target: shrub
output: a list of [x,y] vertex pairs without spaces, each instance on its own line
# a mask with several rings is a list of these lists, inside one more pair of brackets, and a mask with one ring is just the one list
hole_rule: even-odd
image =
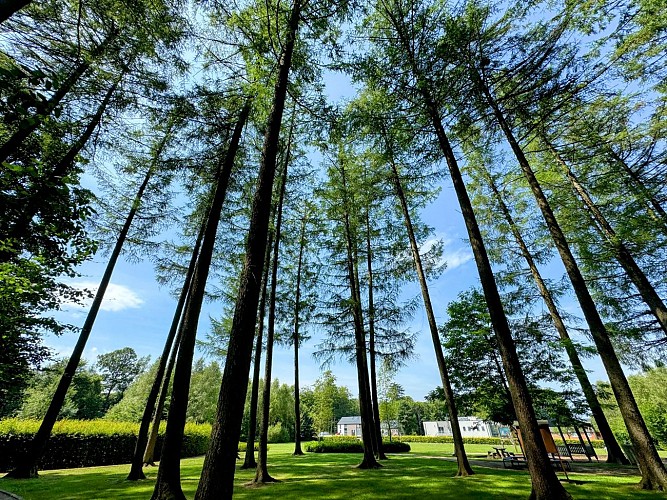
[[[72,468],[129,463],[133,456],[139,424],[133,423],[98,420],[79,421],[75,420],[61,420],[56,423],[43,455],[37,466],[42,469]],[[0,422],[0,471],[7,471],[14,465],[21,454],[26,453],[40,424],[38,420],[7,419]],[[185,427],[185,432],[182,448],[182,456],[187,457],[204,454],[208,448],[211,429],[211,425],[200,425],[188,423]],[[156,449],[156,460],[158,459],[165,426],[162,423]]]
[[362,442],[358,440],[351,441],[335,440],[327,439],[320,441],[307,443],[305,448],[307,452],[320,453],[363,453],[363,447]]
[[291,441],[290,434],[288,429],[283,427],[281,423],[277,421],[277,423],[268,427],[267,434],[267,443],[285,443]]
[[397,441],[393,440],[393,437],[391,442],[387,441],[383,441],[383,451],[386,453],[401,453],[410,452],[411,449],[409,444],[405,442]]
[[[426,443],[453,443],[453,440],[452,436],[425,436],[406,435],[391,438],[394,440],[405,442]],[[463,440],[464,444],[477,444],[500,445],[507,443],[507,438],[481,437],[464,437]],[[604,442],[601,440],[591,440],[592,447],[601,449],[604,448]],[[580,444],[579,439],[567,439],[568,444]],[[560,444],[563,442],[559,438],[554,437],[556,444]]]
[[[336,439],[325,439],[321,441],[312,442],[308,442],[305,447],[306,451],[316,453],[363,453],[363,442],[355,438],[340,439],[337,435]],[[410,447],[407,443],[396,441],[383,441],[383,448],[386,453],[391,453],[410,452]]]

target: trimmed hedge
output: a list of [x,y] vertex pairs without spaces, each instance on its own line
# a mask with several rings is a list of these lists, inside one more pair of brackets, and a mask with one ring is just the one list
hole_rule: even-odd
[[[130,463],[133,455],[139,423],[116,422],[101,420],[63,420],[56,423],[42,458],[37,467],[42,470],[49,469],[72,468]],[[6,471],[13,467],[20,455],[27,452],[33,437],[40,425],[40,420],[31,420],[8,419],[0,421],[0,471]],[[194,424],[188,423],[185,427],[185,433],[181,452],[183,457],[190,457],[204,454],[209,446],[211,426],[207,424]],[[165,427],[164,422],[161,426],[154,458],[158,461]]]
[[[405,442],[426,443],[453,443],[453,439],[452,436],[427,436],[406,435],[395,437],[391,438]],[[501,445],[507,443],[507,438],[481,437],[463,437],[464,444],[476,444]],[[604,449],[604,442],[601,440],[590,440],[593,447],[597,449]],[[568,444],[580,444],[579,439],[567,439]],[[554,438],[557,445],[562,443],[562,440],[558,438]]]
[[[355,438],[337,439],[325,439],[321,441],[312,442],[308,442],[305,447],[307,452],[318,453],[363,453],[363,445],[361,441]],[[406,443],[398,441],[383,441],[383,451],[387,453],[401,453],[410,451],[410,446]]]

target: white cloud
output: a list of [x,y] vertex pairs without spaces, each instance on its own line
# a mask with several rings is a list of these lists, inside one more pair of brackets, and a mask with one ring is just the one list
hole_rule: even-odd
[[427,240],[420,246],[420,254],[424,254],[430,250],[436,245],[442,245],[442,258],[438,261],[438,265],[446,264],[445,272],[450,271],[461,266],[471,260],[474,257],[469,248],[462,246],[460,241],[449,238],[443,235],[438,236]]
[[[100,308],[105,311],[118,312],[127,309],[134,308],[138,308],[145,302],[136,293],[126,286],[110,283],[107,288]],[[98,287],[98,283],[84,281],[82,282],[70,283],[73,287],[81,290],[86,289],[94,294]],[[88,309],[92,302],[92,298],[83,300],[83,306],[69,302],[65,302],[62,306],[78,309]]]
[[461,248],[453,250],[449,249],[445,246],[443,257],[447,263],[447,267],[446,271],[454,269],[461,266],[472,259],[473,256],[471,252],[466,249]]

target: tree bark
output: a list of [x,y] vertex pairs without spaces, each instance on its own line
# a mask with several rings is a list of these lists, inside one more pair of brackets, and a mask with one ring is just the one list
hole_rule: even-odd
[[[203,219],[194,247],[172,321],[163,349],[152,386],[148,396],[140,425],[130,470],[127,480],[135,480],[146,479],[142,467],[149,438],[149,429],[160,391],[165,377],[165,373],[170,356],[170,351],[178,351],[178,342],[174,347],[174,341],[178,332],[183,310],[190,287],[207,219]],[[171,371],[170,369],[165,388],[168,387]],[[158,415],[157,422],[158,428],[160,420]],[[163,408],[159,408],[160,413]]]
[[171,401],[156,483],[151,500],[185,499],[180,483],[180,454],[185,424],[192,364],[198,322],[205,291],[206,283],[214,249],[218,225],[242,132],[250,111],[250,101],[247,101],[240,114],[233,133],[218,176],[199,256],[192,280],[192,288],[185,307],[183,322],[183,329],[176,362]]
[[546,305],[558,334],[578,380],[590,409],[602,436],[608,454],[607,463],[629,464],[624,454],[613,433],[605,416],[594,389],[591,383],[569,335],[567,328],[557,307],[554,299],[539,271],[531,253],[520,232],[509,209],[489,173],[484,171],[483,176],[491,189],[501,211],[509,226],[515,240],[520,249],[522,255],[526,261],[532,276]]
[[615,255],[616,259],[622,267],[639,292],[643,300],[647,304],[663,331],[667,336],[667,308],[653,286],[635,260],[628,248],[618,236],[608,221],[575,174],[569,167],[549,140],[543,135],[542,139],[547,145],[557,163],[562,167],[575,192],[589,211],[594,221],[594,226],[602,236],[606,239]]
[[611,341],[567,241],[533,171],[503,114],[481,77],[478,82],[485,97],[519,164],[540,208],[555,245],[558,250],[603,363],[638,459],[642,480],[640,484],[643,489],[667,490],[667,472],[659,456],[637,405]]
[[455,454],[457,458],[458,468],[456,476],[466,476],[474,474],[467,457],[460,428],[454,394],[449,377],[446,362],[444,356],[428,287],[408,207],[406,199],[397,168],[392,157],[390,161],[391,167],[391,181],[400,205],[409,239],[414,263],[423,299],[431,336],[449,415],[452,430]]
[[15,13],[30,4],[33,0],[0,0],[0,23],[5,21]]
[[366,214],[366,238],[368,285],[368,317],[369,339],[369,361],[371,401],[373,412],[376,441],[376,455],[379,460],[385,460],[388,458],[384,452],[379,409],[379,404],[377,386],[376,361],[375,340],[375,314],[373,288],[374,284],[373,279],[372,254],[369,213],[367,209]]
[[254,359],[254,366],[250,405],[249,425],[244,462],[241,468],[244,469],[257,468],[257,463],[255,459],[254,448],[256,434],[259,391],[261,364],[261,356],[263,344],[263,334],[268,282],[268,274],[270,269],[271,255],[271,251],[273,244],[273,232],[269,230],[261,289],[261,295],[258,316],[257,335]]
[[267,337],[262,414],[260,424],[259,458],[253,483],[262,483],[275,482],[278,481],[269,474],[267,461],[268,443],[268,432],[270,413],[270,402],[272,369],[275,326],[277,281],[278,271],[284,196],[286,189],[289,160],[289,145],[283,169],[276,215],[275,236],[271,272],[271,287],[269,299],[269,312],[267,330]]
[[35,477],[37,476],[37,464],[43,453],[58,415],[62,408],[66,396],[86,345],[117,261],[134,218],[140,206],[141,200],[153,172],[152,164],[146,174],[136,194],[132,205],[114,246],[98,289],[96,293],[74,349],[70,357],[53,396],[48,409],[38,431],[33,438],[29,452],[6,477],[17,479]]
[[264,254],[266,249],[272,190],[275,174],[280,131],[287,91],[288,79],[301,11],[301,0],[295,0],[288,24],[289,28],[279,66],[272,107],[266,129],[258,182],[253,201],[244,267],[240,279],[240,285],[235,310],[215,421],[213,425],[210,445],[205,459],[201,477],[195,498],[199,500],[223,500],[232,498],[236,456],[246,393],[253,341],[252,333],[256,318]]

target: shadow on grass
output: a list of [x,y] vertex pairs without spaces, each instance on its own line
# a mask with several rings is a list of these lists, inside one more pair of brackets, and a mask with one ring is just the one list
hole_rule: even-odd
[[[236,470],[234,499],[263,499],[308,498],[351,500],[404,499],[437,499],[448,500],[471,499],[497,500],[526,499],[530,492],[530,478],[527,472],[479,467],[475,468],[476,475],[455,479],[456,462],[412,455],[392,455],[391,460],[383,461],[384,468],[375,470],[360,470],[355,467],[361,462],[361,455],[335,454],[308,454],[304,457],[294,457],[287,446],[284,451],[276,445],[269,456],[269,473],[281,482],[250,488],[244,485],[254,478],[255,470]],[[129,466],[120,466],[51,471],[44,471],[39,479],[22,481],[12,480],[0,480],[0,488],[22,496],[26,500],[57,499],[86,500],[143,500],[150,498],[158,468],[145,468],[148,479],[137,482],[125,481]],[[665,499],[664,494],[638,490],[639,477],[570,473],[574,483],[563,483],[576,500],[588,500]],[[181,472],[182,486],[187,498],[194,498],[204,457],[182,460]]]

